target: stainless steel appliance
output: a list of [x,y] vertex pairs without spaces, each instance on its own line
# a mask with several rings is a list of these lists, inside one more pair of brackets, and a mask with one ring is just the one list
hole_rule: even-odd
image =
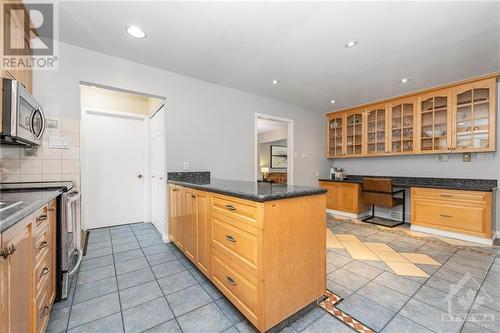
[[58,299],[67,299],[72,280],[80,265],[83,254],[81,247],[80,203],[80,192],[74,188],[63,193],[61,197],[60,223],[60,270],[60,281],[58,285],[60,286],[59,295]]
[[45,120],[42,107],[35,99],[23,86],[19,81],[3,78],[2,101],[2,132],[0,135],[0,143],[13,145],[34,146],[40,145],[42,136],[45,128]]

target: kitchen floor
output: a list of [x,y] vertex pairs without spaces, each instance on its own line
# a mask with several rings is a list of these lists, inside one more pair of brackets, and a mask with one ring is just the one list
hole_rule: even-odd
[[[500,332],[500,259],[491,254],[499,248],[493,247],[484,248],[450,240],[453,244],[402,229],[386,229],[346,219],[329,217],[327,234],[328,256],[328,289],[343,298],[335,307],[373,330],[386,332]],[[171,244],[162,243],[160,236],[151,224],[132,224],[90,231],[87,252],[69,298],[55,304],[48,327],[48,332],[223,332],[257,332],[219,291]],[[282,332],[356,332],[341,321],[319,307],[300,317]]]

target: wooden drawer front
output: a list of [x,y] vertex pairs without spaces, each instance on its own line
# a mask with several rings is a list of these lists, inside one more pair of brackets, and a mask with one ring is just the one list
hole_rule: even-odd
[[35,252],[37,260],[39,256],[43,253],[45,249],[49,249],[51,245],[50,243],[49,232],[49,228],[45,228],[36,236],[35,241]]
[[48,217],[47,212],[48,214],[48,207],[44,206],[33,215],[34,220],[35,222],[34,224],[35,234],[39,234],[43,229],[47,228],[48,222]]
[[257,269],[257,237],[253,234],[249,233],[230,224],[226,223],[215,214],[212,218],[212,238],[211,242],[212,246],[232,260],[248,269],[252,274],[256,275]]
[[39,294],[48,287],[47,281],[50,280],[51,271],[50,270],[50,264],[49,260],[48,251],[43,251],[44,254],[40,261],[36,263],[35,272],[35,287],[36,285],[35,295]]
[[439,228],[458,232],[463,231],[471,233],[483,233],[487,232],[484,228],[484,222],[486,219],[486,211],[485,207],[480,205],[476,206],[465,206],[451,202],[443,201],[439,203],[427,200],[422,200],[414,199],[412,207],[414,220],[412,220],[412,224]]
[[218,195],[212,195],[212,211],[225,215],[240,221],[248,225],[260,227],[258,224],[258,218],[257,213],[258,211],[256,202],[229,197]]
[[234,264],[229,264],[230,260],[224,259],[215,251],[213,251],[212,258],[212,282],[232,301],[234,305],[254,323],[257,317],[256,313],[257,305],[257,281],[252,277],[240,270],[236,269]]
[[42,293],[37,297],[36,302],[35,315],[36,331],[34,332],[40,333],[45,332],[48,322],[50,311],[51,306],[50,305],[50,301],[47,293]]
[[440,201],[447,201],[466,202],[484,204],[488,204],[488,200],[491,200],[491,193],[489,192],[470,191],[462,190],[432,189],[434,188],[412,188],[412,198],[434,199]]

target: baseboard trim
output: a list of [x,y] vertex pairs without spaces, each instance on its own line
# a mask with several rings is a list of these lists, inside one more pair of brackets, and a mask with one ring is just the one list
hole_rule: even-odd
[[370,212],[368,211],[363,213],[355,214],[357,213],[352,213],[341,211],[330,209],[326,209],[327,213],[334,214],[332,215],[337,215],[346,217],[358,219],[366,217],[370,215]]
[[161,233],[163,243],[170,243],[171,241],[168,236],[168,235]]
[[491,239],[483,238],[475,236],[467,235],[462,234],[433,228],[414,225],[411,225],[410,228],[412,231],[423,232],[440,236],[448,237],[471,242],[478,243],[484,245],[493,245],[493,241],[494,241],[496,236],[496,232],[494,232]]

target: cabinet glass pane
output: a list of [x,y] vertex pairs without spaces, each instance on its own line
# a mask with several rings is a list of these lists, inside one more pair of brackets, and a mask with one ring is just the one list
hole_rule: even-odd
[[[391,110],[392,128],[392,143],[391,141],[392,148],[391,152],[395,153],[402,152],[409,152],[413,150],[413,113],[414,103],[403,103],[393,106]],[[430,121],[433,118],[429,118]]]
[[[447,136],[448,114],[448,100],[447,96],[436,96],[421,102],[421,126],[420,130],[421,138],[421,151],[440,150],[446,150],[448,147]],[[407,134],[413,137],[413,133],[408,132]]]
[[381,153],[385,152],[385,109],[376,109],[368,112],[368,122],[367,124],[368,132],[367,143],[368,141],[367,150],[368,154],[375,153]]
[[347,155],[359,154],[363,153],[362,152],[362,114],[352,114],[347,117],[347,140],[346,144],[347,148]]
[[330,156],[342,156],[342,139],[343,121],[341,117],[337,117],[330,120],[329,126],[330,136],[330,143],[329,147],[330,151]]

